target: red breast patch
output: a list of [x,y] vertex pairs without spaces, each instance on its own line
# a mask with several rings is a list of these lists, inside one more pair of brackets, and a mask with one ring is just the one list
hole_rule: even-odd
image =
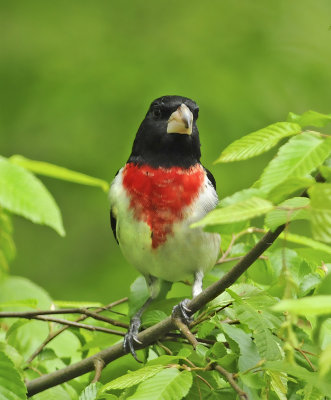
[[136,219],[146,222],[151,227],[152,247],[155,249],[166,241],[167,235],[172,233],[172,224],[179,221],[183,218],[183,209],[192,203],[198,194],[201,186],[203,183],[205,174],[202,166],[198,164],[187,169],[177,167],[167,168],[153,168],[149,166],[140,166],[130,163],[125,166],[123,173],[123,184],[130,197],[130,207],[133,211]]

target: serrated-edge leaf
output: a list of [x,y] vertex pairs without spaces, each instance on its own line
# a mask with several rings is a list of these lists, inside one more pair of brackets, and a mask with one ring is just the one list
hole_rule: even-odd
[[0,398],[14,400],[23,400],[27,399],[26,394],[26,388],[21,376],[11,359],[7,356],[4,352],[0,351]]
[[257,188],[248,188],[239,191],[235,193],[220,200],[219,207],[223,207],[227,206],[243,201],[247,200],[253,197],[261,198],[265,198],[267,196],[264,192]]
[[232,143],[225,149],[215,163],[222,162],[229,162],[243,160],[259,155],[269,150],[277,144],[282,138],[297,134],[301,132],[301,128],[299,124],[288,122],[277,122],[255,132],[251,133]]
[[331,295],[319,295],[315,296],[311,296],[298,299],[288,299],[282,300],[278,303],[271,307],[275,311],[282,312],[286,311],[300,315],[306,316],[315,315],[324,315],[331,314]]
[[280,148],[276,156],[267,166],[264,170],[259,181],[260,187],[263,191],[270,192],[272,189],[288,179],[294,177],[303,177],[308,174],[321,165],[331,152],[331,138],[323,139],[315,135],[308,133],[303,133],[292,138],[284,145]]
[[102,391],[117,389],[122,389],[136,385],[150,378],[165,368],[165,365],[153,365],[151,366],[147,366],[119,377],[103,386]]
[[309,371],[301,366],[290,363],[283,360],[284,361],[271,361],[267,362],[264,366],[265,369],[269,369],[275,371],[283,372],[286,371],[286,373],[302,380],[309,383],[318,389],[323,393],[327,395],[331,394],[331,383],[320,380],[317,372],[313,372]]
[[303,245],[311,248],[317,250],[325,252],[329,254],[331,254],[331,246],[329,246],[325,244],[304,236],[299,235],[286,232],[286,234],[282,233],[279,235],[279,239],[280,239],[294,243]]
[[80,395],[79,398],[79,400],[95,400],[97,399],[99,390],[102,386],[103,385],[99,382],[94,382],[87,386]]
[[308,193],[311,199],[311,221],[313,236],[315,239],[327,242],[331,242],[331,184],[321,183],[317,183],[309,189]]
[[280,359],[281,355],[280,349],[270,330],[276,325],[269,319],[264,317],[262,312],[254,307],[246,301],[243,300],[229,289],[227,291],[236,299],[234,306],[238,319],[245,324],[253,331],[253,334],[258,351],[261,357],[267,360],[276,360]]
[[311,186],[316,183],[315,179],[311,176],[301,177],[302,178],[294,177],[287,179],[280,184],[273,188],[268,194],[268,199],[274,203],[278,203],[286,199],[291,194],[310,187]]
[[270,376],[271,380],[271,386],[274,391],[277,395],[280,400],[287,400],[287,395],[286,397],[287,389],[287,376],[285,372],[281,372],[268,370],[267,373]]
[[310,126],[323,127],[327,125],[327,124],[331,122],[331,114],[324,114],[311,110],[309,110],[300,115],[292,112],[288,113],[287,121],[299,124],[302,127]]
[[54,199],[40,180],[31,173],[22,167],[12,164],[5,158],[0,156],[0,177],[2,182],[0,186],[0,205],[5,209],[13,213],[24,217],[35,223],[49,226],[62,236],[65,235],[60,211]]
[[270,211],[274,208],[273,204],[269,201],[262,198],[256,197],[252,197],[248,199],[222,208],[218,208],[212,211],[208,214],[201,220],[191,225],[192,228],[200,226],[226,224],[235,222],[248,220],[259,216],[265,214]]
[[130,400],[180,400],[188,393],[193,381],[191,372],[186,371],[180,372],[176,369],[172,368],[167,368],[157,374],[139,385],[136,392],[127,399]]
[[273,230],[282,225],[291,221],[303,219],[309,219],[309,213],[305,209],[310,203],[310,199],[302,197],[295,197],[285,201],[280,204],[273,210],[266,215],[265,219],[265,223],[269,228]]
[[42,175],[71,182],[85,185],[99,187],[107,193],[109,190],[109,183],[101,179],[97,178],[56,165],[50,163],[32,160],[19,155],[15,155],[9,158],[11,163],[18,165],[36,174]]

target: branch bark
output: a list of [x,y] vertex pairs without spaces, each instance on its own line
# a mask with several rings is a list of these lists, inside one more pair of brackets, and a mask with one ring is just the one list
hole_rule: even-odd
[[[222,293],[238,279],[252,264],[266,250],[270,247],[284,229],[286,225],[282,225],[273,232],[267,232],[253,248],[225,275],[221,279],[210,286],[187,304],[187,306],[193,313],[197,311],[208,303]],[[31,396],[49,388],[68,381],[95,369],[95,359],[101,359],[106,365],[124,355],[123,347],[121,342],[102,351],[94,355],[62,369],[35,379],[27,383],[28,396]],[[136,348],[143,348],[158,340],[175,328],[171,317],[169,317],[159,323],[143,331],[138,335],[138,339],[143,343]]]

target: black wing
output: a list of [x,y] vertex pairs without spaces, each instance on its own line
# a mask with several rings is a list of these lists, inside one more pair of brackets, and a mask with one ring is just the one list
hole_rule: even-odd
[[[115,239],[117,243],[119,243],[118,239],[116,235],[116,218],[113,212],[112,207],[110,210],[110,223],[113,234]],[[116,177],[119,172],[119,169],[114,176]]]
[[110,222],[111,228],[113,232],[114,237],[117,242],[118,243],[119,243],[116,235],[116,219],[115,217],[112,209],[110,209]]
[[210,171],[204,167],[205,171],[206,171],[207,177],[212,184],[216,192],[216,181],[214,177]]

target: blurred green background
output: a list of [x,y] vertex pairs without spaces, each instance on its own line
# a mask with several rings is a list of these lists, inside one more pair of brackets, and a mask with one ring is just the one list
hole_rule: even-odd
[[[167,94],[177,94],[193,98],[200,106],[199,128],[202,142],[203,163],[214,173],[218,183],[218,191],[221,197],[252,184],[271,154],[243,163],[211,165],[224,147],[236,138],[274,122],[284,120],[289,111],[300,113],[308,109],[330,113],[331,53],[331,0],[258,0],[122,1],[103,0],[91,1],[0,0],[0,155],[20,154],[33,159],[51,162],[110,181],[128,157],[137,128],[154,98]],[[61,208],[67,235],[64,239],[48,228],[35,225],[20,218],[15,218],[15,238],[18,251],[11,272],[28,277],[48,290],[54,298],[69,300],[109,301],[127,295],[129,286],[137,273],[123,258],[109,228],[108,199],[101,190],[42,178]]]

